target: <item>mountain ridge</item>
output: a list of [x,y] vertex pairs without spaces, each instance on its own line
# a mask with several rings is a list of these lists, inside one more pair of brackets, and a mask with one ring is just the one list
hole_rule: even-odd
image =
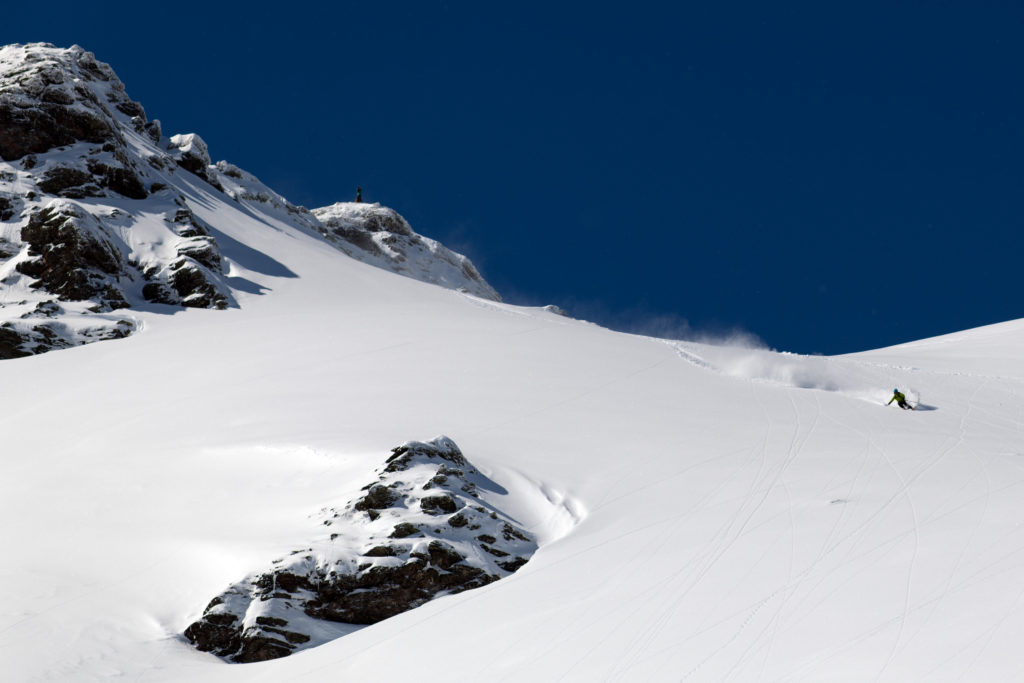
[[79,46],[63,49],[40,43],[0,47],[0,246],[6,262],[0,267],[0,283],[8,311],[0,329],[0,358],[24,356],[102,339],[122,338],[136,329],[129,313],[111,313],[151,304],[221,309],[239,305],[228,261],[221,252],[217,212],[196,218],[197,205],[207,201],[180,174],[191,174],[254,216],[271,216],[329,243],[348,256],[409,277],[494,300],[501,300],[468,259],[415,232],[396,211],[376,204],[340,203],[315,212],[295,205],[240,168],[223,161],[213,164],[206,142],[195,133],[164,136],[159,120],[148,120],[142,105],[130,99],[113,70]]

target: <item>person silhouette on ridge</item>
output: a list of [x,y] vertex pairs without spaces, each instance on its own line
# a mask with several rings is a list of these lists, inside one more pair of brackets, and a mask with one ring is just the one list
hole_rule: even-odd
[[362,188],[359,186],[357,186],[357,190],[355,200],[356,203],[362,203]]
[[913,406],[907,403],[906,398],[904,394],[900,392],[898,388],[894,388],[894,395],[886,405],[891,405],[893,401],[896,401],[899,407],[905,410],[907,409],[914,410]]

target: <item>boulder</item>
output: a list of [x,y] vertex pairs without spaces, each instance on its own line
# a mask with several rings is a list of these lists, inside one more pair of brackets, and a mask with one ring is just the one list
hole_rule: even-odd
[[29,245],[29,254],[32,258],[17,264],[17,270],[36,279],[35,286],[42,287],[66,300],[95,300],[108,310],[127,307],[124,295],[118,285],[117,276],[122,272],[124,259],[112,236],[97,219],[76,205],[58,200],[50,203],[43,210],[33,213],[21,231],[21,239]]
[[[409,442],[394,449],[379,471],[377,480],[364,487],[364,493],[340,509],[325,511],[333,531],[330,538],[274,563],[274,570],[257,573],[227,589],[210,603],[201,619],[189,626],[184,635],[198,648],[237,663],[280,657],[324,642],[325,622],[353,625],[369,625],[414,608],[441,595],[456,593],[487,585],[521,568],[537,548],[536,541],[497,508],[488,509],[471,492],[503,490],[476,470],[450,438],[439,437],[429,442]],[[424,484],[433,482],[429,495],[424,493]],[[357,556],[351,549],[366,548]]]
[[445,247],[436,241],[416,233],[398,212],[375,203],[341,202],[323,208],[313,209],[311,213],[319,223],[319,231],[330,242],[354,258],[391,271],[429,283],[463,291],[487,299],[500,301],[501,297],[483,278],[468,258]]

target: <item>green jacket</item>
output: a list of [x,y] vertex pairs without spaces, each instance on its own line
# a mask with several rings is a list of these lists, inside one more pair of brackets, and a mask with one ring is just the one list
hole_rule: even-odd
[[905,395],[903,393],[896,391],[893,396],[890,400],[887,405],[890,405],[893,401],[897,401],[898,404],[902,404],[905,403],[906,399]]

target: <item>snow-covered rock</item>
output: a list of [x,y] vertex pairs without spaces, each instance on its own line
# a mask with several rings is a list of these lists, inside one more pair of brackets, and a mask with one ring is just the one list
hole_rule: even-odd
[[128,313],[113,318],[105,313],[151,303],[222,309],[236,302],[222,270],[222,259],[215,238],[192,217],[185,191],[168,189],[177,165],[186,166],[206,150],[197,136],[183,136],[172,155],[159,148],[160,123],[147,121],[143,107],[129,98],[113,70],[80,47],[60,49],[46,43],[0,47],[0,211],[0,240],[7,261],[0,270],[0,286],[4,294],[5,343],[0,349],[0,358],[16,357],[98,340],[123,337],[137,327]]
[[117,278],[123,273],[124,255],[115,238],[98,219],[70,202],[58,199],[52,201],[40,211],[31,213],[21,232],[21,237],[28,245],[28,258],[19,262],[16,267],[18,271],[37,279],[37,285],[63,298],[71,300],[96,300],[99,306],[108,309],[124,308],[128,305]]
[[142,107],[128,98],[121,83],[108,65],[98,62],[92,54],[77,46],[60,51],[49,44],[11,45],[0,48],[0,158],[9,161],[20,159],[29,154],[44,153],[56,147],[83,141],[93,143],[120,142],[119,126],[112,122],[115,111],[126,117],[145,117]]
[[172,135],[167,143],[167,150],[172,159],[181,167],[202,178],[218,189],[223,189],[216,180],[210,167],[212,163],[207,145],[203,139],[195,133]]
[[500,301],[500,296],[482,277],[468,258],[445,247],[435,240],[416,234],[403,217],[393,210],[375,203],[340,202],[327,207],[314,209],[312,213],[321,222],[326,237],[344,251],[355,258],[419,280],[466,292],[483,298]]
[[[396,448],[379,471],[377,480],[363,487],[363,494],[340,509],[326,510],[324,525],[330,528],[330,536],[273,563],[274,568],[250,576],[213,599],[201,618],[186,629],[184,635],[200,649],[237,662],[253,662],[277,658],[326,642],[361,625],[370,625],[406,611],[442,595],[457,593],[492,583],[518,570],[537,549],[536,541],[507,515],[482,498],[482,492],[499,490],[496,484],[473,468],[452,440],[442,436],[428,442],[408,442]],[[322,621],[348,626],[327,626]]]
[[[238,264],[223,254],[218,238],[225,205],[197,219],[195,207],[223,201],[322,238],[356,259],[428,282],[493,299],[499,298],[467,259],[414,232],[397,213],[376,205],[345,211],[331,207],[324,213],[330,226],[303,207],[295,206],[245,171],[225,162],[212,163],[207,143],[195,133],[164,136],[159,121],[148,121],[143,106],[132,100],[112,69],[79,46],[63,49],[38,43],[0,47],[0,255],[8,261],[0,269],[0,322],[4,327],[0,358],[10,358],[122,335],[136,328],[128,314],[112,319],[103,315],[114,309],[131,309],[152,304],[221,309],[238,305],[236,286],[246,287],[247,279],[230,280]],[[47,325],[28,325],[20,320],[27,314],[52,317]]]

